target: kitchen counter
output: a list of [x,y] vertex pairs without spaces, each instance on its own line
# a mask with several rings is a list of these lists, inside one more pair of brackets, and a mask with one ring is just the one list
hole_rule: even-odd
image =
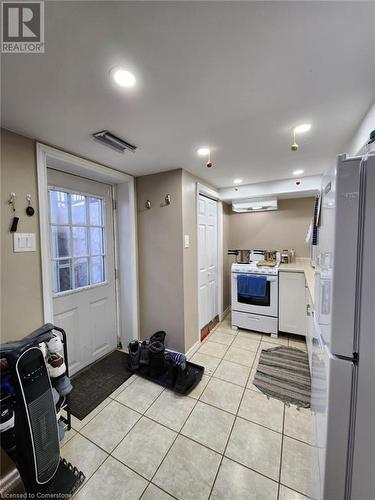
[[311,266],[309,258],[297,258],[296,262],[288,264],[280,264],[279,270],[283,272],[287,271],[288,272],[299,272],[304,273],[307,285],[313,301],[314,301],[315,276],[315,269]]

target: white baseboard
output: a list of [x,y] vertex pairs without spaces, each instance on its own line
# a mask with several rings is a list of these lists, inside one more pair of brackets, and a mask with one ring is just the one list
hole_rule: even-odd
[[229,306],[220,314],[219,315],[219,320],[222,321],[223,321],[224,318],[228,315],[231,310],[231,306]]
[[198,341],[185,353],[186,358],[189,359],[199,348],[202,342]]

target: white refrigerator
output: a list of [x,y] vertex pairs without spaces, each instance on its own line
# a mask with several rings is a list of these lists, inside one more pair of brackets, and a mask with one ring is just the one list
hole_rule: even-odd
[[336,167],[325,175],[322,180],[321,215],[318,237],[315,295],[314,335],[312,341],[312,361],[311,365],[312,385],[311,405],[314,414],[319,474],[319,496],[325,500],[375,500],[375,153],[367,156],[357,157],[338,156]]

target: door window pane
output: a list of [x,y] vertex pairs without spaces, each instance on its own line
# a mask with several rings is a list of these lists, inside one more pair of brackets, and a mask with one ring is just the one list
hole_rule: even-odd
[[104,252],[103,231],[103,229],[101,228],[90,228],[90,247],[91,255],[96,255],[105,253]]
[[104,257],[100,256],[96,257],[92,257],[91,260],[90,270],[91,278],[91,283],[94,284],[100,283],[105,281],[104,262]]
[[70,194],[71,202],[71,208],[72,224],[75,225],[86,224],[86,197],[82,195],[76,194]]
[[72,227],[73,247],[73,254],[75,257],[86,256],[88,255],[87,232],[86,227]]
[[50,197],[51,219],[51,224],[59,224],[64,225],[68,224],[69,220],[68,199],[68,193],[60,191],[50,191]]
[[96,225],[94,226],[103,225],[102,212],[102,200],[99,198],[93,197],[89,197],[89,214],[90,222],[89,220],[90,225]]
[[52,226],[51,230],[52,238],[52,257],[55,258],[68,257],[71,255],[70,234],[70,230],[69,226]]
[[72,281],[71,262],[70,258],[65,260],[53,261],[53,292],[56,293],[66,291],[72,289]]
[[51,241],[51,260],[53,280],[53,293],[58,293],[98,284],[105,282],[106,278],[105,273],[106,260],[104,236],[105,232],[103,209],[104,203],[101,198],[93,196],[50,189],[50,219]]
[[74,265],[75,288],[79,288],[90,285],[89,279],[88,264],[88,259],[86,258],[75,259],[74,264]]

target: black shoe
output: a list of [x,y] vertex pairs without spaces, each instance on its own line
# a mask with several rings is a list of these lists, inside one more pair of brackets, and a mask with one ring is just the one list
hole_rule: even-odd
[[149,350],[149,375],[153,378],[157,378],[165,372],[167,368],[165,361],[165,347],[163,343],[158,341],[153,341],[155,342],[150,343],[148,350]]
[[4,432],[14,427],[15,420],[14,415],[13,409],[11,403],[6,401],[1,401],[0,408],[0,432]]
[[139,361],[140,367],[148,367],[149,365],[149,345],[148,341],[143,341],[140,347],[140,357]]
[[155,333],[150,337],[150,344],[155,341],[160,342],[163,344],[165,343],[166,332],[164,331],[159,331]]
[[128,347],[129,355],[129,368],[132,370],[138,370],[140,365],[140,346],[139,342],[137,340],[130,342]]

